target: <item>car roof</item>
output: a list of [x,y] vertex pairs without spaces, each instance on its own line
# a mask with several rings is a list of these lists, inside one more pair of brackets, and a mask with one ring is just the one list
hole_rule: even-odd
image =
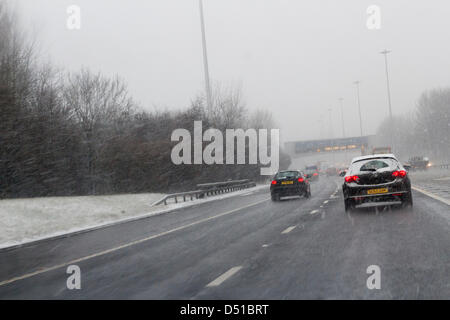
[[368,155],[364,156],[356,157],[352,159],[351,164],[352,164],[359,161],[372,159],[385,158],[390,158],[398,161],[394,154],[375,154],[373,155]]

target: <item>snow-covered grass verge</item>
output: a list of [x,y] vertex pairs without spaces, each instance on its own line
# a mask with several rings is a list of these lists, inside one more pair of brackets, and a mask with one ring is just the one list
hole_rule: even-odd
[[112,224],[170,212],[176,209],[225,198],[254,192],[264,188],[268,188],[268,185],[258,185],[257,187],[200,199],[174,204],[151,206],[158,200],[165,196],[164,194],[135,194],[99,196],[65,197],[56,197],[21,199],[12,199],[0,200],[0,249],[38,240],[59,236],[70,233],[106,226]]

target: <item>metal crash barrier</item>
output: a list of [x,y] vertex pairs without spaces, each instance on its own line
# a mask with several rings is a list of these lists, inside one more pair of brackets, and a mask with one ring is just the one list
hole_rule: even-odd
[[231,192],[248,188],[255,187],[256,183],[248,179],[243,180],[234,180],[230,181],[200,184],[197,185],[198,190],[178,193],[169,194],[165,196],[161,199],[153,204],[152,206],[154,206],[162,204],[167,205],[169,199],[174,199],[174,203],[178,203],[182,199],[184,201],[198,199],[203,198],[209,196],[221,194]]

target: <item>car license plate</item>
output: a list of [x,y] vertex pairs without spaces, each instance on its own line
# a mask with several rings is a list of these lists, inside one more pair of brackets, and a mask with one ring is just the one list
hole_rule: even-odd
[[388,192],[388,188],[380,188],[376,189],[371,189],[367,191],[367,194],[371,195],[375,194],[379,194],[386,193]]
[[292,184],[293,184],[293,181],[283,181],[281,184],[283,185]]

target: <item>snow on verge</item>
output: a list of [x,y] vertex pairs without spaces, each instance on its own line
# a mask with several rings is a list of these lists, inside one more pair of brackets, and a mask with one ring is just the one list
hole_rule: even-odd
[[153,206],[151,205],[166,195],[162,194],[135,194],[100,196],[56,197],[21,199],[12,199],[0,200],[0,249],[29,242],[108,225],[120,222],[127,221],[170,212],[176,209],[225,198],[252,193],[267,187],[269,185],[260,185],[256,187],[191,201],[183,202],[176,204]]

